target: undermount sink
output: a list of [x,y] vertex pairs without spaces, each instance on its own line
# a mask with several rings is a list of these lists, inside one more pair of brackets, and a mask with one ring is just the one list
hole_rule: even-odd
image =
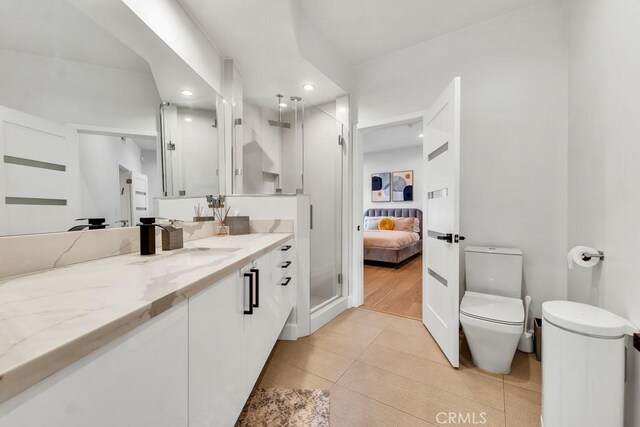
[[214,253],[229,253],[238,251],[241,248],[220,248],[198,247],[187,247],[176,251],[176,253]]

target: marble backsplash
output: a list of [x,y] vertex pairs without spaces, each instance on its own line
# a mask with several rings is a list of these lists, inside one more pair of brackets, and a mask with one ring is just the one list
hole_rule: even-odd
[[[30,273],[92,260],[139,251],[139,231],[137,227],[98,230],[11,236],[0,237],[0,278]],[[293,220],[256,219],[250,221],[251,233],[270,233],[293,232],[294,228]],[[183,224],[185,242],[214,236],[219,223],[212,221],[187,223]],[[156,233],[156,242],[159,249],[161,246],[160,229]]]

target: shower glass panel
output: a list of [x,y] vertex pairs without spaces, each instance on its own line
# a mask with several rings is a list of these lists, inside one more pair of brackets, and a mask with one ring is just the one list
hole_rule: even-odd
[[312,313],[343,297],[342,272],[342,247],[343,171],[344,145],[339,145],[339,137],[346,137],[347,128],[334,117],[336,102],[316,106],[295,96],[278,97],[270,99],[243,99],[241,111],[233,112],[241,115],[241,121],[234,118],[233,147],[232,157],[234,166],[233,194],[304,194],[309,196],[312,205],[310,239],[311,252],[310,279],[310,305]]
[[312,208],[311,248],[311,258],[310,305],[312,313],[336,300],[342,296],[342,210],[343,188],[343,145],[339,145],[339,136],[343,136],[344,126],[326,111],[335,111],[335,103],[318,107],[306,102],[302,107],[303,121],[303,156],[304,162],[303,185],[304,193],[310,196]]
[[219,194],[219,183],[220,153],[224,151],[224,130],[218,125],[224,123],[222,112],[225,110],[220,106],[222,99],[218,97],[216,103],[211,105],[201,105],[197,108],[165,102],[160,107],[161,133],[161,151],[160,156],[162,175],[163,197],[199,197],[208,194]]
[[300,180],[295,177],[301,174],[302,160],[298,152],[301,138],[301,119],[298,112],[299,100],[283,97],[277,98],[271,99],[243,99],[240,124],[234,124],[233,159],[235,173],[233,190],[233,194],[295,194],[297,189],[301,187]]

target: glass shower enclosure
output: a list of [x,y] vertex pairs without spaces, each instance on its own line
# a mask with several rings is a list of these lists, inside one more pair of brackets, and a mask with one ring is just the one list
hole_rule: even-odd
[[296,96],[277,96],[272,99],[243,100],[242,111],[242,126],[236,130],[232,155],[234,167],[233,194],[303,194],[309,196],[311,205],[310,220],[310,304],[311,314],[327,306],[343,296],[342,262],[343,252],[343,158],[347,128],[335,118],[336,102],[316,106]]

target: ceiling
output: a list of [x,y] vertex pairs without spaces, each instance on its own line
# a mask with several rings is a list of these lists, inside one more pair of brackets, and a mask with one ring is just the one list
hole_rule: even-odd
[[[296,33],[296,10],[288,0],[217,0],[213,2],[209,0],[180,0],[183,6],[205,34],[221,52],[224,57],[233,58],[242,75],[245,95],[249,101],[272,108],[275,103],[275,93],[283,93],[287,99],[291,96],[301,96],[311,103],[320,104],[335,99],[346,91],[335,83],[302,55]],[[315,91],[305,92],[301,87],[306,83],[315,84]]]
[[386,127],[373,129],[364,131],[364,144],[363,149],[364,153],[378,152],[381,151],[394,150],[400,148],[404,148],[421,146],[423,139],[418,135],[422,134],[423,128],[422,120],[418,120],[413,122]]
[[143,73],[151,74],[148,63],[141,57],[65,0],[0,0],[0,49],[85,63]]
[[343,0],[300,0],[300,10],[309,23],[319,31],[325,39],[337,49],[353,64],[359,64],[366,61],[466,27],[497,16],[537,3],[540,0]]

